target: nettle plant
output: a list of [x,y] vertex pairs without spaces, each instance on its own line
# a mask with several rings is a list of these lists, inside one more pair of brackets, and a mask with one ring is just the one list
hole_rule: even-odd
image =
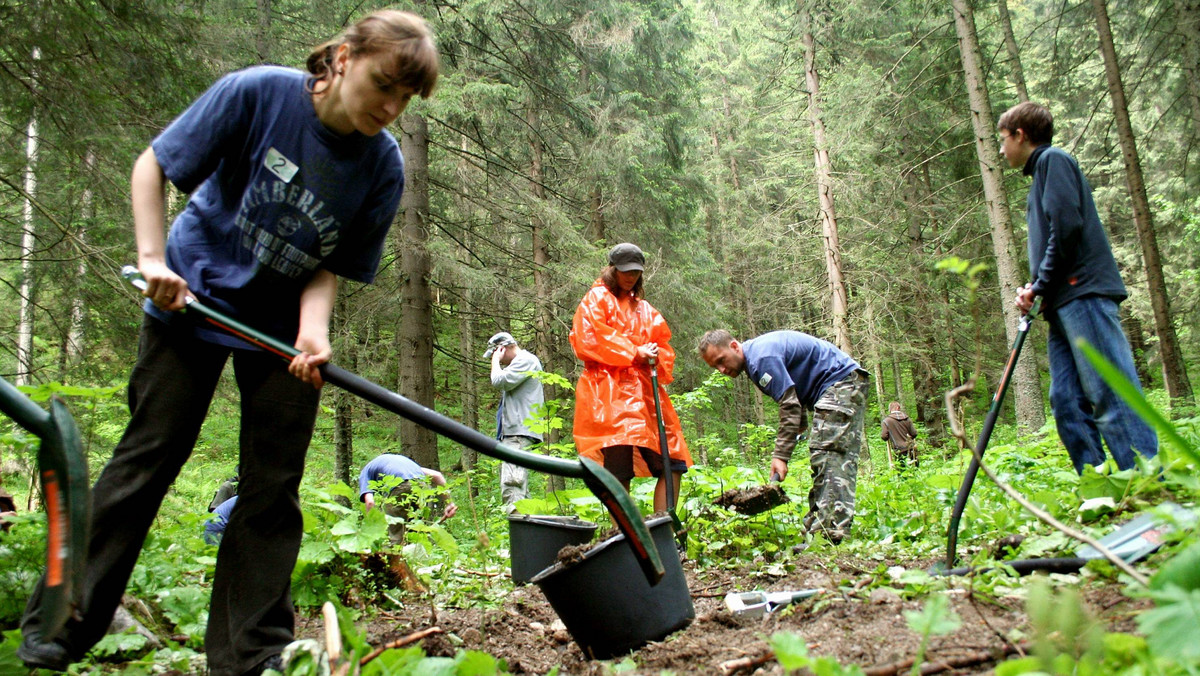
[[[306,486],[302,488],[305,535],[292,577],[292,596],[297,607],[316,607],[329,600],[352,604],[390,599],[398,603],[395,588],[414,574],[421,586],[435,585],[440,573],[453,567],[463,553],[457,540],[439,521],[442,490],[418,481],[412,482],[412,497],[415,505],[406,521],[405,543],[398,548],[388,539],[388,524],[398,519],[386,514],[384,507],[394,500],[388,493],[401,482],[393,477],[386,477],[375,486],[377,508],[364,513],[354,489],[340,482],[321,488]],[[399,571],[397,560],[388,556],[399,556],[406,568]]]

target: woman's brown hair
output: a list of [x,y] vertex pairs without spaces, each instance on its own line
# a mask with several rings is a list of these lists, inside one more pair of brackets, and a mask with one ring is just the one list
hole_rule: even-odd
[[[618,298],[623,294],[617,278],[617,270],[615,266],[609,265],[603,269],[600,276],[601,280],[612,294]],[[644,275],[641,275],[629,293],[636,299],[642,299],[643,295],[643,289]]]
[[432,33],[425,21],[413,13],[395,10],[379,10],[364,17],[344,31],[341,35],[316,47],[306,61],[307,70],[314,76],[309,88],[314,88],[318,82],[331,80],[334,57],[342,44],[348,45],[350,57],[356,57],[384,53],[390,54],[393,60],[389,73],[394,77],[393,82],[412,88],[423,98],[428,98],[434,89],[439,73],[439,57]]

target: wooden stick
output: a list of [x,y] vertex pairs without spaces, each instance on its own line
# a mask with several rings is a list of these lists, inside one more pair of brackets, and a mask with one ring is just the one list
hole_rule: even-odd
[[379,656],[386,651],[392,649],[400,648],[416,642],[433,635],[444,633],[440,627],[434,626],[413,633],[375,649],[360,660],[359,667],[364,666]]
[[[921,665],[920,670],[921,675],[933,674],[955,669],[959,669],[992,661],[999,661],[1019,650],[1015,644],[1008,644],[997,650],[993,651],[981,651],[935,661],[926,662]],[[895,676],[911,668],[914,662],[913,657],[897,661],[870,667],[863,670],[865,676]]]
[[725,661],[719,664],[718,667],[725,676],[729,675],[743,669],[753,669],[775,659],[775,653],[769,649],[767,652],[759,656],[739,658]]
[[507,574],[502,572],[488,572],[476,571],[460,568],[454,568],[455,572],[463,574],[466,574],[484,577],[495,577]]

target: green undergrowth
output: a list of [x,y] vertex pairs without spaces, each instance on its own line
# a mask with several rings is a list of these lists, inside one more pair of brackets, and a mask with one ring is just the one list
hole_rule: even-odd
[[[1200,664],[1195,631],[1200,619],[1200,537],[1186,527],[1166,536],[1163,548],[1137,566],[1154,580],[1147,590],[1104,561],[1090,563],[1079,575],[1032,579],[1015,577],[995,560],[1073,555],[1079,545],[1035,518],[980,474],[961,522],[958,550],[962,563],[993,569],[965,578],[933,576],[928,570],[945,557],[948,516],[971,454],[952,445],[923,446],[919,468],[888,467],[886,451],[868,423],[869,453],[861,459],[853,537],[836,547],[819,538],[807,540],[806,566],[819,561],[838,585],[851,585],[850,573],[840,572],[839,559],[854,558],[857,571],[870,570],[860,592],[886,587],[924,607],[907,620],[924,645],[956,622],[943,592],[966,586],[982,597],[1021,599],[1026,604],[1031,626],[1011,639],[1030,642],[1029,656],[1000,664],[997,674],[1197,673]],[[499,505],[498,462],[483,456],[471,471],[445,471],[459,514],[441,524],[432,505],[410,520],[404,545],[391,546],[382,509],[364,513],[355,489],[333,480],[331,416],[321,416],[301,491],[305,536],[292,579],[293,598],[300,613],[315,617],[326,600],[340,607],[348,650],[367,650],[358,627],[375,614],[416,603],[445,609],[499,607],[510,593],[507,516]],[[73,671],[77,673],[149,673],[164,666],[188,673],[200,668],[209,594],[217,550],[200,539],[208,502],[219,481],[232,473],[236,439],[236,400],[217,398],[196,451],[166,499],[131,578],[128,593],[144,603],[143,623],[167,643],[151,650],[140,635],[109,636]],[[1200,487],[1194,452],[1200,445],[1200,417],[1176,419],[1157,459],[1137,470],[1119,471],[1108,465],[1076,476],[1051,426],[1030,435],[1019,435],[1011,425],[999,425],[984,459],[999,477],[1058,519],[1099,539],[1136,515],[1169,500],[1194,510]],[[736,514],[711,504],[723,491],[761,484],[775,431],[770,426],[728,425],[709,433],[692,451],[709,459],[687,473],[677,511],[688,528],[688,553],[699,569],[753,570],[758,574],[785,580],[799,561],[791,547],[806,540],[801,523],[811,476],[800,453],[783,487],[791,502],[755,517]],[[44,561],[44,519],[38,511],[20,514],[0,540],[0,673],[14,665],[20,612]],[[489,655],[465,651],[452,658],[428,657],[418,647],[385,652],[366,673],[503,674],[507,666]],[[1109,632],[1089,614],[1076,588],[1116,584],[1127,596],[1150,599],[1153,607],[1137,616],[1139,634]],[[531,475],[532,498],[518,505],[523,512],[578,515],[608,529],[610,522],[598,500],[577,480],[567,480],[565,490],[549,491],[543,476]],[[108,446],[119,432],[119,391],[109,389],[66,395],[74,412],[87,400],[80,424]],[[783,667],[830,674],[861,673],[860,668],[809,653],[801,638],[785,632],[766,638]],[[376,418],[357,430],[355,466],[394,447],[391,426]],[[5,457],[31,457],[37,441],[7,425],[0,432]],[[653,481],[637,479],[631,491],[645,514],[652,511]],[[23,507],[28,496],[28,475],[8,475],[3,479]],[[457,449],[443,446],[443,469],[457,463]],[[998,553],[994,543],[1015,534],[1021,541]],[[636,666],[636,656],[611,663],[613,672]],[[91,451],[93,477],[102,465],[104,453]],[[432,504],[437,492],[419,489],[418,497]],[[408,572],[397,576],[395,561],[404,560]],[[682,406],[705,404],[699,395]]]

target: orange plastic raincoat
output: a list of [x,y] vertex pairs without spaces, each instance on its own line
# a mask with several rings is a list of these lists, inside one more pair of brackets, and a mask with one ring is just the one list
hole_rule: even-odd
[[[578,453],[603,464],[602,448],[623,445],[641,446],[659,453],[660,447],[650,371],[646,364],[633,364],[638,345],[653,343],[658,345],[657,371],[660,388],[659,394],[671,460],[683,459],[689,467],[693,464],[677,415],[663,386],[671,382],[675,353],[669,343],[671,331],[660,313],[647,302],[628,296],[620,300],[598,279],[582,300],[575,313],[570,338],[573,349],[585,367],[577,386],[573,433]],[[633,453],[635,476],[651,476],[640,453]]]

